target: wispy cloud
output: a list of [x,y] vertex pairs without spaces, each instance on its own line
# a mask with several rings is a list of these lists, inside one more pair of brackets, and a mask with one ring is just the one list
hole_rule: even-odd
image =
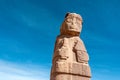
[[0,80],[49,80],[49,70],[43,67],[36,65],[26,64],[22,64],[12,63],[0,60]]

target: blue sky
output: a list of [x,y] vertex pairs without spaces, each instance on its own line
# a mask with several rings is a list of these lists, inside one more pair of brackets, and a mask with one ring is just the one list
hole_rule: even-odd
[[118,0],[51,0],[53,1],[47,0],[0,0],[0,80],[49,80],[49,77],[54,46],[55,40],[57,35],[59,35],[59,30],[62,22],[67,11],[68,12],[75,12],[82,15],[84,23],[83,24],[83,29],[81,34],[81,38],[84,42],[88,52],[90,59],[89,63],[91,67],[92,73],[92,79],[90,80],[119,80],[120,70],[120,63],[119,65],[120,57],[120,4],[119,6],[120,1]]

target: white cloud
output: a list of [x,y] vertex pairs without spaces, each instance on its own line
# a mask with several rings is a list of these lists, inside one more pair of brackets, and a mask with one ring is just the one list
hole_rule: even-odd
[[19,64],[7,62],[0,60],[0,80],[49,80],[49,72],[51,72],[47,69],[43,67],[37,66],[39,65],[24,64]]

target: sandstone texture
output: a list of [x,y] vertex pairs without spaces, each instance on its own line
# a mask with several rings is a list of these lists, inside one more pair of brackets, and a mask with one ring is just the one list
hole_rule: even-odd
[[51,71],[50,80],[90,80],[91,76],[91,73],[90,68],[88,63],[89,59],[89,57],[87,53],[86,49],[83,42],[80,38],[79,36],[82,29],[82,18],[79,14],[73,13],[67,13],[65,17],[65,19],[63,23],[62,24],[60,31],[60,35],[57,37],[55,45],[53,58],[52,62],[52,66]]

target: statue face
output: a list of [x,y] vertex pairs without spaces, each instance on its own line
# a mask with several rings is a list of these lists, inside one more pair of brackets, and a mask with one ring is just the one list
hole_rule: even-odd
[[67,15],[62,25],[63,31],[64,29],[67,33],[67,31],[77,32],[81,32],[82,26],[82,20],[80,16],[81,15],[76,14],[72,13],[74,14],[68,14],[68,17]]

